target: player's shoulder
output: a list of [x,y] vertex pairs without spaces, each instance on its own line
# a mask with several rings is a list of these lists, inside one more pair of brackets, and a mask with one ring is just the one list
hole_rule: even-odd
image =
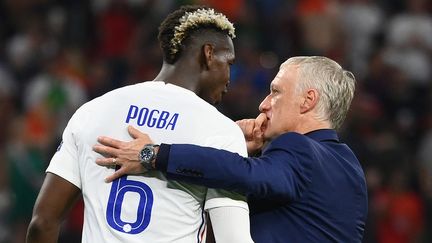
[[136,90],[138,84],[133,84],[135,85],[130,85],[118,88],[107,92],[103,94],[88,101],[80,106],[73,114],[72,118],[76,119],[81,118],[85,116],[89,116],[91,114],[95,114],[98,112],[104,112],[104,110],[108,109],[117,102],[123,100],[117,98],[120,96],[130,94],[131,91]]
[[120,102],[124,96],[124,98],[134,96],[134,94],[139,94],[144,92],[147,90],[154,89],[154,85],[152,85],[152,82],[141,82],[143,83],[138,83],[125,86],[114,89],[94,98],[83,105],[79,108],[84,110],[93,109],[98,106],[108,107],[113,102]]
[[157,88],[157,86],[154,82],[150,82],[146,81],[145,82],[135,83],[137,84],[132,84],[117,88],[107,92],[99,97],[95,98],[95,100],[102,99],[109,99],[113,97],[117,97],[124,95],[130,96],[135,94],[139,94],[144,92],[153,90]]

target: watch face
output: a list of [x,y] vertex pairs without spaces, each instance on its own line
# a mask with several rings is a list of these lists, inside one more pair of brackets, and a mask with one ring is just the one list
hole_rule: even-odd
[[151,148],[145,147],[141,152],[141,159],[144,161],[149,161],[152,157],[154,152]]
[[152,170],[152,160],[154,160],[156,156],[155,149],[156,145],[157,146],[159,145],[148,144],[140,151],[139,156],[140,162],[142,166],[148,170]]

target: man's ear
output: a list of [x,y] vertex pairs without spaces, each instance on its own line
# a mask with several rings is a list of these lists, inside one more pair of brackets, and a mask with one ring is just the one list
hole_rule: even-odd
[[207,43],[202,46],[202,61],[201,65],[206,69],[209,69],[212,62],[214,58],[214,46],[211,44]]
[[315,89],[310,89],[305,92],[303,97],[303,101],[300,107],[300,111],[302,114],[307,112],[311,110],[315,107],[317,103],[319,98],[319,94],[317,90]]

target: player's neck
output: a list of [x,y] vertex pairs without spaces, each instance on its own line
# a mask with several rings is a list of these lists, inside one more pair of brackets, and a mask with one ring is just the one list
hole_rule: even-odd
[[[158,75],[153,79],[156,81],[163,81],[166,83],[170,83],[190,90],[195,92],[196,86],[198,82],[198,76],[197,72],[192,70],[190,66],[181,65],[181,63],[176,63],[176,65],[169,64],[164,62],[160,71]],[[192,75],[191,72],[196,73],[195,75]]]

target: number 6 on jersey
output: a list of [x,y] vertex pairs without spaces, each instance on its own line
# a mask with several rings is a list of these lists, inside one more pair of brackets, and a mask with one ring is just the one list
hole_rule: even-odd
[[[153,194],[149,186],[144,183],[139,181],[129,180],[125,176],[113,181],[107,207],[106,216],[108,224],[114,229],[118,231],[130,234],[136,234],[140,233],[146,229],[150,222],[153,199]],[[136,193],[139,197],[138,207],[136,213],[136,222],[127,222],[122,219],[121,215],[123,201],[125,198],[126,193]]]

